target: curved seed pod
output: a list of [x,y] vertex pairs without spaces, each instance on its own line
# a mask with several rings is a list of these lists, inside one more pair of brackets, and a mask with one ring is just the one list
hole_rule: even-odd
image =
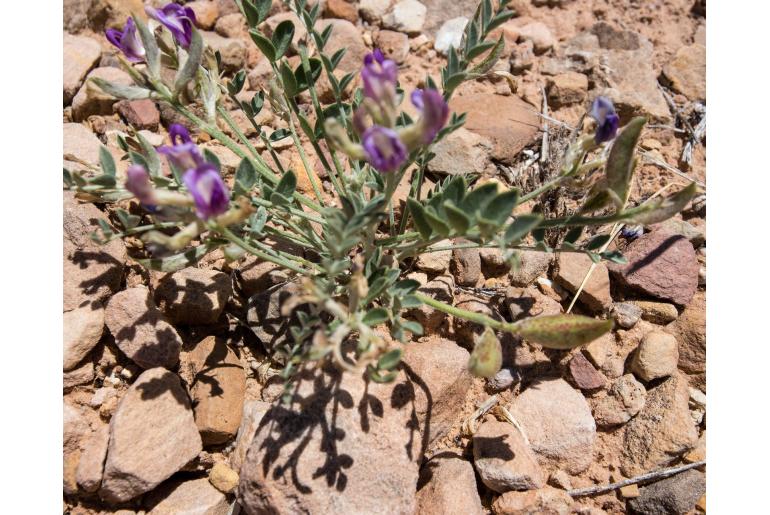
[[601,320],[579,315],[563,315],[542,316],[527,319],[515,324],[515,333],[530,341],[551,349],[570,349],[588,343],[601,336],[612,329],[614,323],[611,319]]

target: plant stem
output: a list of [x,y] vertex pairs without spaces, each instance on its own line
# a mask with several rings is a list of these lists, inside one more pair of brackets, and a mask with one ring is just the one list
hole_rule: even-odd
[[233,232],[226,228],[219,228],[218,230],[226,239],[259,258],[273,263],[300,274],[305,275],[311,275],[310,271],[300,267],[289,261],[279,256],[274,256],[256,248],[234,234]]
[[417,291],[412,294],[422,302],[432,307],[450,315],[462,318],[469,321],[477,323],[496,330],[505,331],[514,334],[518,333],[518,324],[499,321],[485,315],[453,306],[437,300],[431,297]]

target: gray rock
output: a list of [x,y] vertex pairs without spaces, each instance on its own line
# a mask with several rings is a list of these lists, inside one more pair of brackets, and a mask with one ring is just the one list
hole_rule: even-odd
[[394,0],[361,0],[359,3],[359,12],[362,18],[371,23],[377,24],[381,23],[383,18],[387,13]]
[[[418,289],[421,293],[425,294],[445,303],[452,304],[454,297],[454,281],[452,275],[441,275],[423,285]],[[439,328],[443,321],[447,318],[447,314],[443,312],[424,304],[420,305],[422,306],[410,310],[409,315],[422,325],[426,333],[432,332]]]
[[409,45],[409,39],[407,35],[401,32],[386,30],[380,30],[375,39],[377,47],[389,58],[400,64],[404,63],[408,56],[410,48]]
[[99,152],[102,144],[96,135],[85,126],[79,123],[65,123],[63,126],[63,155],[65,162],[65,167],[79,169],[84,167],[70,158],[75,158],[94,166],[99,166]]
[[612,315],[618,325],[624,329],[631,329],[638,321],[642,315],[642,309],[635,304],[628,302],[613,303],[612,310]]
[[240,426],[237,433],[234,449],[229,457],[232,468],[236,471],[240,470],[246,456],[246,454],[265,414],[270,410],[272,405],[270,403],[257,400],[253,400],[244,402]]
[[78,367],[63,373],[63,388],[65,392],[75,387],[91,383],[95,377],[95,371],[94,362],[87,360]]
[[[417,257],[416,264],[417,268],[426,272],[433,273],[443,273],[449,269],[452,252],[451,250],[440,250],[442,251],[423,252]],[[443,240],[432,246],[435,247],[444,247],[451,244],[451,240]]]
[[587,469],[593,460],[593,449],[596,436],[596,426],[587,402],[583,396],[562,379],[538,380],[512,401],[509,410],[522,426],[532,449],[539,457],[551,466],[562,468],[571,474],[576,474]]
[[65,494],[73,495],[77,492],[76,472],[84,445],[91,432],[86,418],[80,408],[74,406],[64,401],[63,408],[63,489]]
[[240,39],[223,37],[215,32],[210,32],[202,31],[201,33],[205,43],[215,51],[219,51],[222,58],[222,69],[225,71],[230,71],[234,72],[243,68],[246,62],[247,50],[245,42]]
[[112,297],[106,308],[105,323],[115,339],[116,344],[124,354],[142,368],[151,368],[159,366],[171,368],[177,364],[182,344],[181,339],[175,330],[152,302],[150,291],[145,286],[138,286],[120,292]]
[[162,368],[153,368],[142,373],[123,397],[110,423],[110,440],[100,493],[101,498],[113,503],[124,502],[153,489],[179,470],[198,455],[202,449],[201,439],[194,421],[190,400],[177,375]]
[[556,44],[556,38],[548,27],[544,24],[540,22],[532,22],[518,28],[520,39],[532,41],[534,48],[536,54],[541,54],[546,52]]
[[700,498],[706,491],[706,482],[705,475],[700,471],[692,469],[641,488],[639,497],[631,500],[628,505],[637,513],[645,515],[660,515],[683,514],[690,512]]
[[91,38],[83,36],[76,36],[65,33],[63,41],[63,94],[64,106],[69,105],[72,100],[82,85],[84,79],[88,73],[98,62],[101,55],[101,48],[98,42]]
[[[73,34],[81,31],[87,27],[88,23],[88,13],[92,0],[64,0],[63,5],[63,22],[64,30]],[[65,68],[66,66],[66,56],[65,58]]]
[[[596,312],[600,312],[611,304],[610,285],[608,269],[604,263],[600,263],[595,266],[578,299],[583,304]],[[576,293],[593,264],[588,255],[573,253],[561,253],[558,259],[558,268],[555,278],[556,282],[571,292]]]
[[535,455],[524,440],[518,429],[508,422],[486,421],[473,436],[473,448],[474,464],[484,484],[495,492],[502,493],[512,490],[528,490],[540,488],[545,485],[546,476],[538,463]]

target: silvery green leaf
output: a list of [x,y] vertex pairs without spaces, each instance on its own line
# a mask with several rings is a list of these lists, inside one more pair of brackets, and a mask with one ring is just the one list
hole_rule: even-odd
[[516,206],[518,202],[519,194],[518,190],[512,189],[496,195],[483,209],[481,215],[484,218],[498,225],[502,224],[510,217],[513,210]]
[[223,252],[225,258],[228,262],[232,262],[236,261],[245,255],[246,251],[240,247],[234,244],[231,244],[224,247]]
[[467,233],[472,221],[464,211],[460,209],[451,201],[446,201],[444,204],[445,213],[450,224],[457,234],[463,234]]
[[493,182],[489,182],[475,188],[466,195],[462,201],[462,203],[459,207],[470,214],[480,212],[497,194],[498,185]]
[[613,325],[612,319],[600,320],[580,315],[572,315],[560,314],[528,318],[514,325],[517,329],[516,334],[528,340],[548,348],[565,350],[573,348],[590,342],[598,338],[612,329]]
[[422,204],[411,198],[407,198],[407,204],[413,220],[415,227],[422,237],[422,238],[427,240],[430,236],[432,232],[432,228],[426,219],[425,209]]
[[123,209],[117,209],[116,213],[119,220],[124,229],[128,230],[133,228],[137,226],[141,219],[139,216],[133,215],[129,213]]
[[297,183],[297,179],[295,173],[291,170],[287,170],[285,174],[281,178],[279,182],[275,187],[275,192],[287,198],[291,198],[295,191]]
[[385,322],[389,320],[390,315],[387,309],[379,307],[381,308],[374,308],[370,310],[363,316],[362,321],[365,324],[371,327],[376,326]]
[[158,154],[152,145],[141,133],[137,132],[135,135],[142,149],[148,171],[151,176],[159,176],[161,169],[161,163]]
[[476,78],[484,75],[492,69],[498,60],[505,45],[503,36],[501,35],[496,44],[484,60],[469,71],[468,78]]
[[637,117],[630,121],[615,139],[607,159],[606,168],[606,176],[608,188],[615,193],[618,199],[613,199],[616,204],[620,202],[617,206],[618,210],[622,209],[628,198],[633,171],[635,166],[634,153],[643,128],[647,119],[643,117]]
[[234,76],[227,84],[228,93],[233,96],[236,96],[242,89],[245,83],[246,75],[245,70],[239,70]]
[[294,23],[290,20],[283,20],[274,30],[271,42],[275,51],[274,60],[280,59],[287,51],[291,43],[295,33],[295,28]]
[[296,79],[294,73],[285,61],[282,61],[279,67],[279,71],[286,95],[291,98],[295,96],[298,92],[298,88]]
[[208,148],[203,149],[203,156],[205,161],[212,164],[219,170],[221,170],[221,163],[218,157]]
[[247,193],[254,187],[257,182],[257,173],[252,163],[248,158],[244,158],[239,165],[235,177],[235,185],[236,193]]
[[524,214],[516,217],[514,221],[507,228],[504,234],[504,239],[506,243],[512,243],[520,240],[539,225],[543,220],[542,216],[535,214]]
[[[184,63],[179,69],[176,75],[174,83],[174,89],[177,94],[186,86],[188,82],[194,78],[200,64],[204,47],[203,40],[200,34],[197,30],[193,29],[191,43],[186,56]],[[183,52],[180,47],[179,53],[180,63]]]
[[397,367],[400,362],[403,352],[402,348],[396,348],[382,355],[379,359],[377,363],[377,368],[380,370],[391,370]]
[[134,86],[111,83],[103,79],[96,77],[91,77],[89,80],[93,83],[105,93],[116,98],[128,100],[133,100],[150,98],[151,91],[147,89]]
[[145,50],[145,58],[150,76],[154,78],[160,78],[160,52],[157,43],[153,34],[140,16],[134,16],[133,18],[136,25]]
[[258,31],[255,29],[251,29],[249,33],[252,39],[257,46],[262,52],[265,56],[270,62],[276,62],[276,50],[272,42]]
[[658,200],[652,203],[649,208],[640,213],[635,215],[631,218],[634,222],[648,225],[662,222],[670,218],[682,210],[690,202],[697,192],[696,184],[694,182],[689,185],[675,194],[663,199]]
[[104,174],[110,176],[115,177],[116,173],[116,165],[113,157],[109,150],[105,146],[101,145],[99,151],[99,156],[101,169]]
[[174,272],[195,264],[203,257],[211,251],[219,247],[219,243],[214,243],[208,242],[195,247],[181,253],[161,258],[136,259],[136,261],[143,266],[149,269],[164,272]]

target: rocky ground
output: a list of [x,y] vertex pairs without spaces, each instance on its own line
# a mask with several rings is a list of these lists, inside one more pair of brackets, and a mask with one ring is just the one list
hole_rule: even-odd
[[[599,495],[570,497],[566,491],[612,482],[678,464],[705,460],[706,413],[705,338],[706,259],[705,196],[700,196],[681,214],[632,240],[619,236],[614,243],[629,259],[628,265],[597,265],[572,311],[615,318],[616,330],[585,347],[571,352],[544,351],[523,341],[506,340],[503,370],[492,380],[472,378],[465,370],[476,327],[423,306],[410,315],[427,327],[426,336],[406,346],[403,371],[392,385],[375,385],[327,370],[304,374],[294,393],[301,417],[276,403],[283,388],[264,351],[281,335],[280,305],[292,291],[283,272],[249,258],[232,264],[215,252],[194,268],[170,274],[147,272],[130,259],[142,252],[133,240],[98,246],[88,237],[99,220],[113,217],[110,208],[80,203],[68,192],[64,192],[64,513],[228,514],[244,507],[251,513],[697,513],[705,511],[705,475],[702,467],[650,484],[633,485]],[[429,179],[468,171],[515,185],[531,185],[542,178],[564,138],[564,124],[576,126],[595,94],[610,95],[624,120],[641,113],[651,120],[641,140],[642,152],[631,201],[643,201],[669,184],[686,185],[676,169],[705,184],[705,142],[691,136],[705,120],[705,2],[686,0],[655,2],[580,0],[513,0],[517,16],[498,29],[506,41],[505,57],[496,69],[512,72],[515,82],[483,80],[461,86],[451,103],[452,110],[469,112],[465,127],[437,145]],[[131,125],[159,146],[175,114],[149,100],[118,102],[88,87],[87,77],[129,82],[101,31],[122,24],[129,12],[142,12],[142,0],[64,0],[64,161],[97,164],[102,143],[120,159],[117,135]],[[520,269],[509,271],[495,251],[468,249],[422,255],[409,274],[440,300],[509,320],[566,311],[590,267],[590,260],[578,254],[523,253]],[[440,70],[445,52],[475,8],[475,0],[316,0],[324,3],[324,22],[335,25],[329,49],[348,48],[340,68],[356,71],[364,54],[376,45],[400,64],[400,80],[407,91]],[[248,96],[265,85],[271,70],[247,36],[245,23],[232,0],[190,1],[208,43],[221,52],[226,70],[248,69]],[[197,141],[218,155],[230,181],[239,159],[200,133]],[[550,153],[541,162],[543,97],[547,99]],[[574,203],[572,192],[562,191],[548,200],[550,210],[568,209]],[[291,16],[275,1],[269,26]],[[286,144],[280,157],[297,169],[297,157]],[[280,125],[266,107],[261,123],[276,130]]]

